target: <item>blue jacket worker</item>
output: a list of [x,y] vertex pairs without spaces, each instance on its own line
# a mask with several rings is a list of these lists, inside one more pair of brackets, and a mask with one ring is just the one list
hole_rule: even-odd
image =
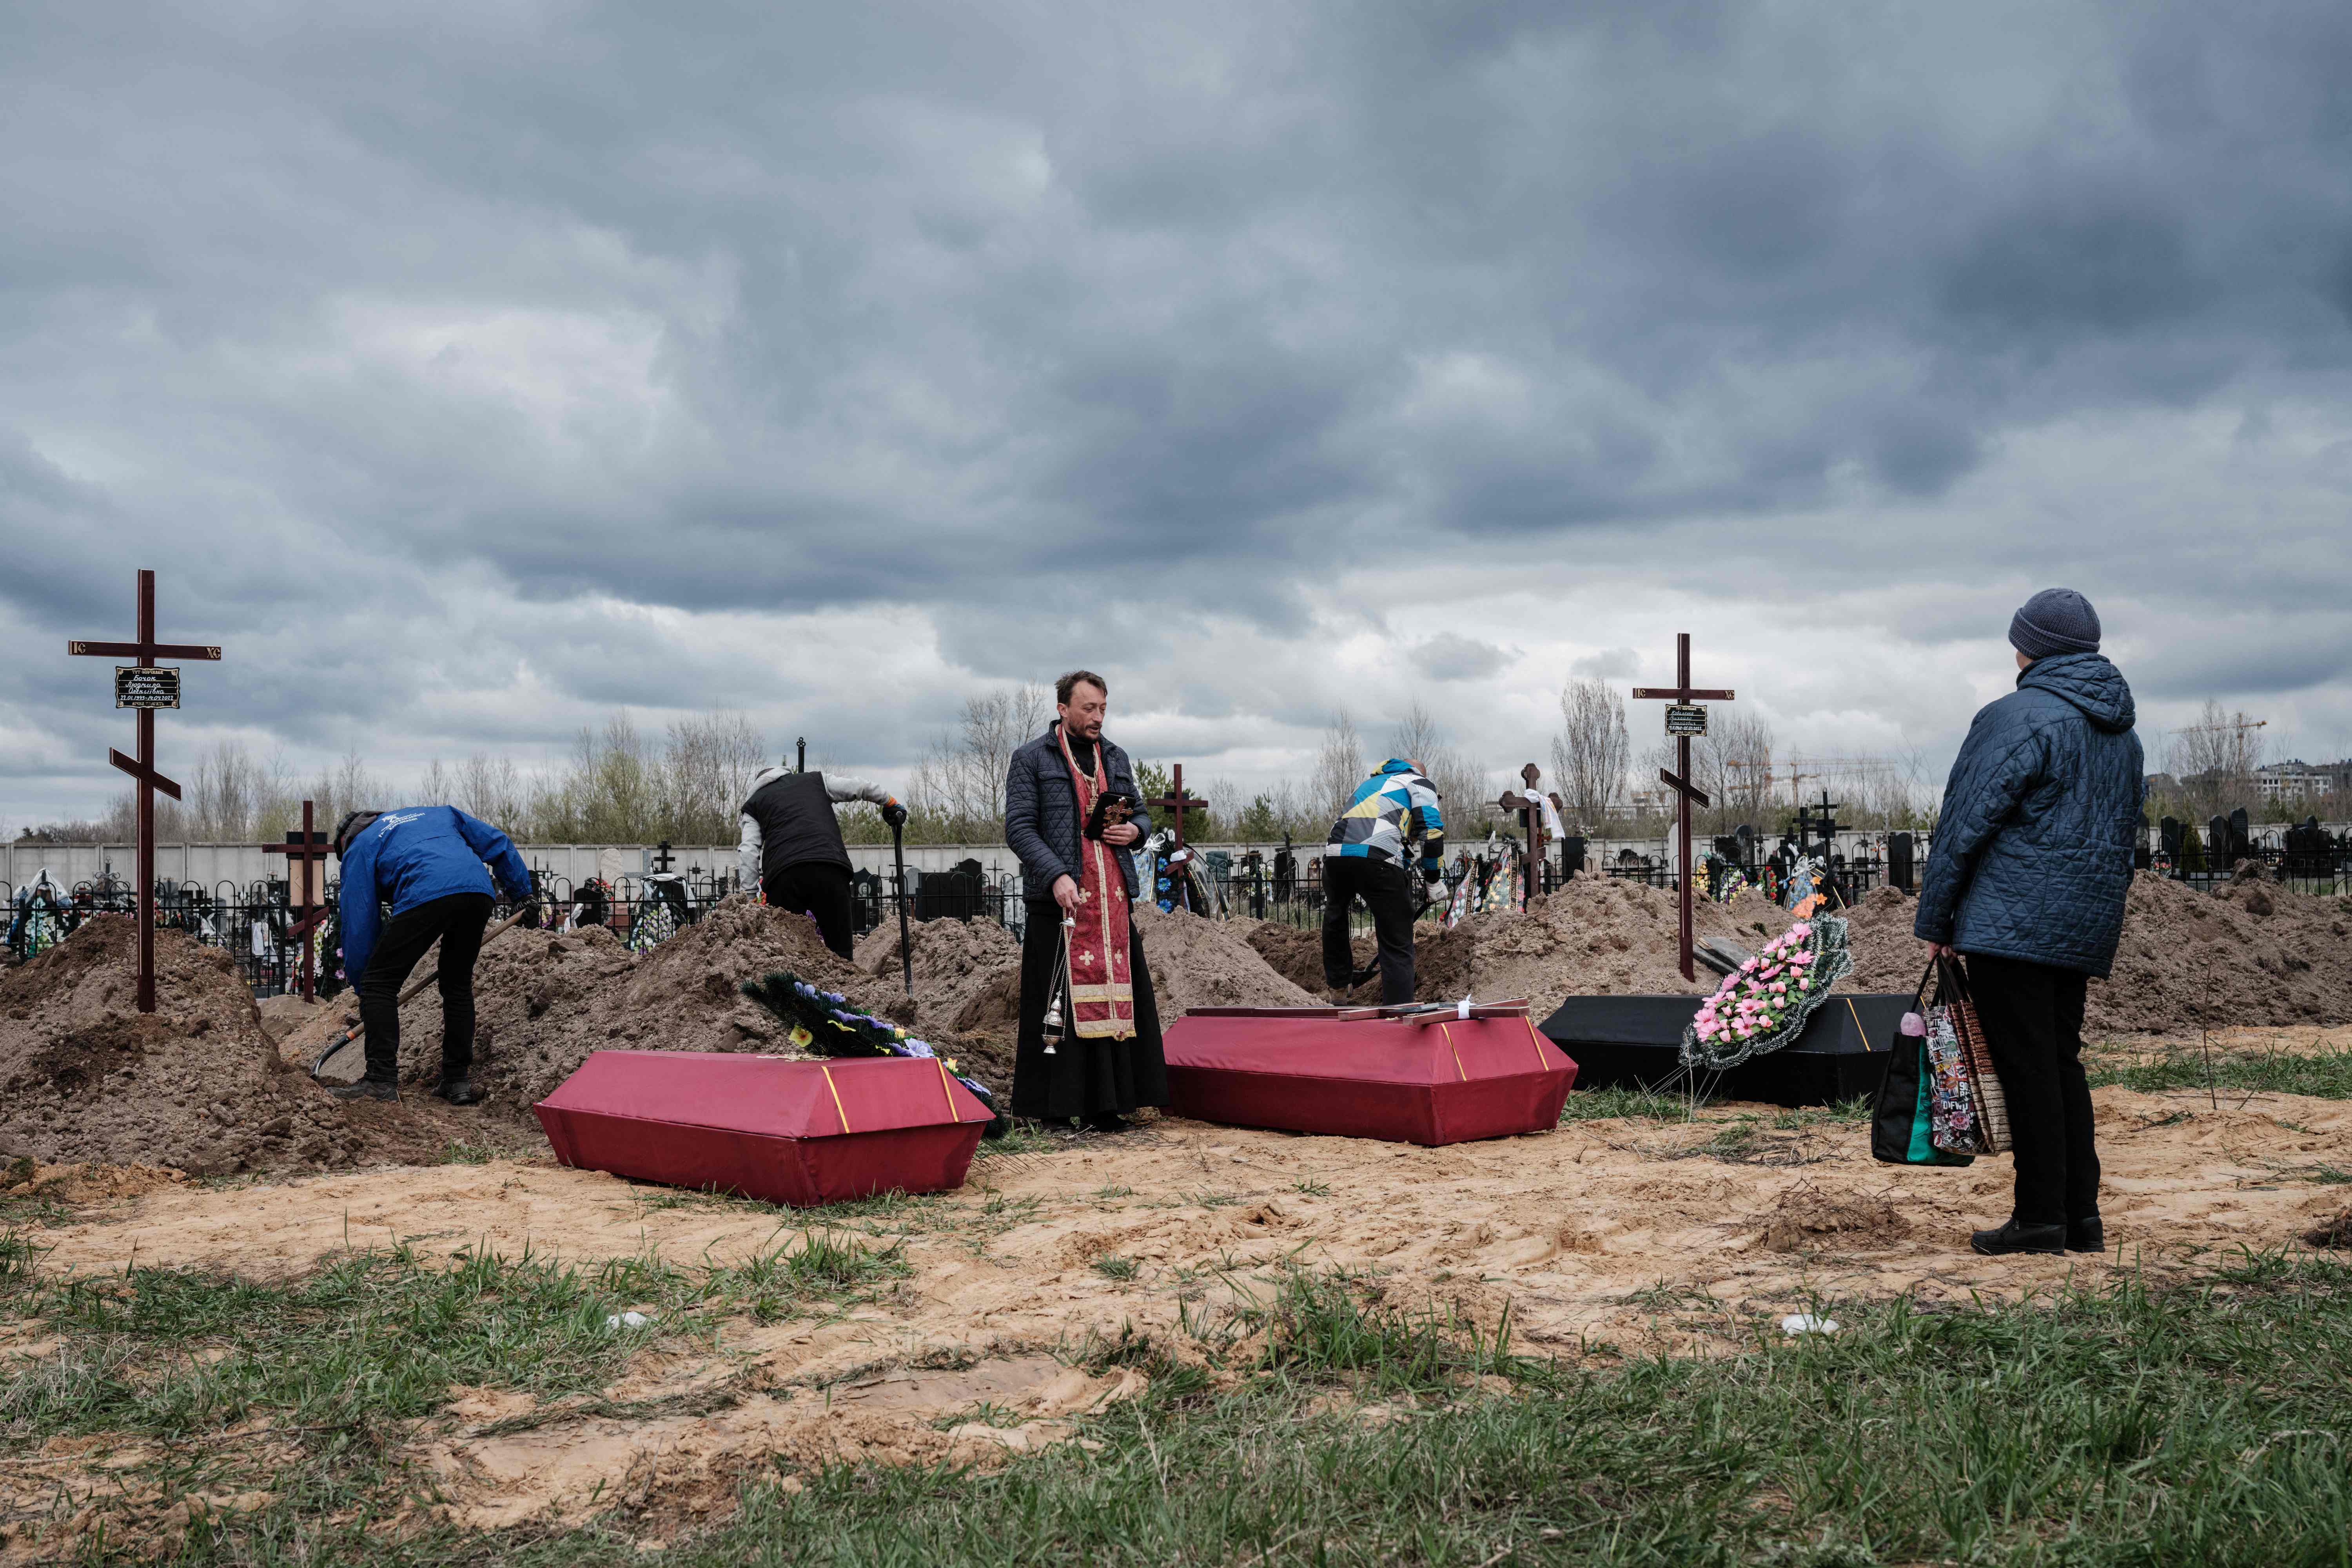
[[2015,691],[1979,711],[1950,774],[1920,892],[1914,932],[1937,953],[1963,955],[1970,990],[2006,1099],[2015,1164],[2013,1216],[2000,1228],[1974,1234],[1972,1249],[1985,1254],[2105,1250],[2092,1101],[2079,1053],[2088,978],[2108,975],[2118,943],[2142,821],[2146,777],[2132,695],[2120,671],[2099,653],[2102,625],[2090,602],[2071,589],[2039,591],[2013,616],[2009,635],[2019,668]]
[[475,1104],[482,1096],[469,1081],[476,1022],[472,974],[493,906],[492,872],[509,900],[521,907],[527,927],[540,924],[530,873],[506,832],[451,806],[430,806],[350,813],[336,826],[334,846],[340,858],[340,915],[345,971],[356,989],[364,1037],[365,1071],[360,1082],[330,1091],[343,1099],[396,1100],[399,1071],[398,993],[417,962],[436,940],[443,1021],[442,1064],[436,1095],[457,1105]]
[[1321,867],[1325,898],[1322,940],[1325,977],[1337,1001],[1357,984],[1349,925],[1353,904],[1360,897],[1373,917],[1383,1006],[1412,1003],[1415,990],[1412,893],[1406,863],[1417,843],[1423,879],[1434,884],[1441,875],[1446,834],[1438,793],[1414,758],[1391,758],[1355,789],[1349,804],[1331,827]]

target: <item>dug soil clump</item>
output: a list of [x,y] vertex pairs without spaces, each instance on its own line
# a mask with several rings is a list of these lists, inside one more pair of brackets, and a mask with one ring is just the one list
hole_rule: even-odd
[[[1419,924],[1415,928],[1415,1000],[1457,1000],[1470,990],[1475,939],[1465,931]],[[1325,990],[1320,929],[1265,921],[1248,930],[1248,944],[1281,976],[1320,998]],[[1357,973],[1375,963],[1378,943],[1370,935],[1354,937],[1350,952]],[[1376,975],[1350,992],[1349,1000],[1360,1003],[1378,1000],[1379,980]]]
[[[2111,977],[2089,985],[2084,1032],[2094,1035],[2166,1033],[2232,1026],[2285,1026],[2352,1022],[2352,994],[2342,983],[2352,968],[2352,914],[2344,899],[2305,894],[2277,884],[2245,880],[2208,894],[2146,871],[2136,875],[2127,893],[2123,930]],[[1856,968],[1840,989],[1906,993],[1919,984],[1925,950],[1911,932],[1916,900],[1884,887],[1866,895],[1847,915]]]
[[[912,927],[918,1028],[943,1051],[952,1043],[973,1061],[999,1070],[1009,1082],[1020,996],[1020,942],[994,922],[936,920]],[[1134,912],[1163,1026],[1198,1006],[1292,1007],[1314,1005],[1320,1000],[1276,972],[1248,941],[1244,925],[1138,906]],[[864,985],[894,988],[901,984],[897,930],[886,925],[858,945],[859,965],[874,971]]]
[[[1684,994],[1714,991],[1720,978],[1701,966],[1690,981],[1679,974],[1679,906],[1675,894],[1632,880],[1580,876],[1534,901],[1525,913],[1500,910],[1465,919],[1451,935],[1470,944],[1469,985],[1459,988],[1485,999],[1527,998],[1539,1019],[1569,995]],[[1726,904],[1700,903],[1694,909],[1695,941],[1713,937],[1752,951],[1792,924],[1787,911],[1752,895]]]
[[1313,1007],[1323,1000],[1276,972],[1250,943],[1241,925],[1138,905],[1132,919],[1141,936],[1160,1017],[1164,1026],[1196,1007]]
[[437,1159],[452,1136],[450,1119],[420,1106],[339,1103],[281,1062],[229,955],[168,928],[155,933],[156,1012],[135,1011],[135,922],[110,913],[89,919],[59,946],[0,976],[0,1163],[23,1155],[45,1165],[141,1166],[205,1175],[251,1170],[294,1170]]
[[[996,1087],[1009,1086],[1017,1022],[1020,942],[995,920],[940,918],[909,924],[914,1008],[908,1026],[943,1054],[952,1054]],[[861,981],[864,996],[877,1002],[903,997],[907,978],[896,921],[887,921],[856,943],[857,966],[868,977]]]
[[1760,1242],[1766,1252],[1789,1253],[1832,1249],[1864,1250],[1892,1246],[1912,1236],[1914,1227],[1885,1193],[1868,1195],[1826,1191],[1802,1181],[1799,1186],[1782,1194],[1766,1220]]
[[[875,982],[825,948],[808,916],[769,907],[749,894],[737,894],[644,955],[633,954],[603,926],[565,933],[516,929],[483,946],[475,971],[477,1021],[474,1082],[485,1093],[485,1107],[521,1119],[597,1050],[752,1051],[794,1056],[776,1019],[740,992],[740,984],[779,969],[865,1002]],[[443,1023],[437,988],[427,987],[401,1010],[400,1073],[405,1092],[421,1093],[438,1080]],[[350,1078],[359,1072],[363,1041],[340,1054],[329,1071]],[[323,1040],[346,1015],[341,1012],[304,1030]],[[437,965],[437,946],[419,961],[417,977]]]

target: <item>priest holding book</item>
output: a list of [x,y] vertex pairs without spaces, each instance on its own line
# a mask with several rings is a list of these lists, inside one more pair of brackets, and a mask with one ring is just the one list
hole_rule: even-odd
[[1128,756],[1101,734],[1108,700],[1103,677],[1080,669],[1056,682],[1057,717],[1045,733],[1013,754],[1005,785],[1006,841],[1022,862],[1027,895],[1014,1077],[1009,1110],[1013,1116],[1072,1123],[1103,1133],[1124,1130],[1127,1113],[1167,1103],[1166,1070],[1150,978],[1131,914],[1142,886],[1132,852],[1150,825]]

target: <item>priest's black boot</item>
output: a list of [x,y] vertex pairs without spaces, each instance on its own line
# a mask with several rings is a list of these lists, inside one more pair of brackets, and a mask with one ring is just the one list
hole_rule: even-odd
[[2063,1224],[2034,1225],[2021,1224],[2013,1217],[1997,1229],[1973,1232],[1971,1249],[1980,1255],[1996,1256],[2020,1253],[2033,1254],[2062,1254],[2066,1249],[2067,1228]]
[[2072,1219],[2066,1225],[2066,1251],[2084,1253],[2105,1253],[2103,1223],[2100,1216],[2094,1214],[2086,1218]]
[[1130,1124],[1118,1113],[1113,1112],[1091,1113],[1084,1120],[1087,1129],[1099,1133],[1118,1133],[1127,1131]]

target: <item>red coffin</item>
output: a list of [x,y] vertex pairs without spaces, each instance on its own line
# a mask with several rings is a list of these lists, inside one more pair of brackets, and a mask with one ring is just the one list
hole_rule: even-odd
[[992,1113],[934,1059],[861,1058],[817,1062],[734,1053],[599,1051],[534,1109],[560,1163],[696,1189],[714,1189],[806,1207],[896,1189],[916,1194],[960,1187]]
[[1305,1133],[1367,1137],[1431,1145],[1543,1131],[1556,1125],[1578,1068],[1523,1017],[1482,1018],[1423,1024],[1393,1019],[1349,1020],[1325,1017],[1192,1016],[1179,1019],[1164,1035],[1171,1109],[1178,1114],[1209,1122]]

